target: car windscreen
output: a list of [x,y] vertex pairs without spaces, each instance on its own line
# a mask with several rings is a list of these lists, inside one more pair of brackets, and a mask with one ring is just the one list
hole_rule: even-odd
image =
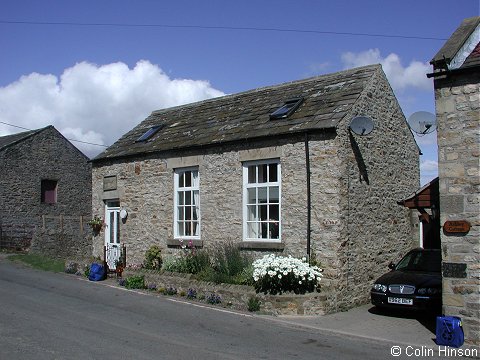
[[398,270],[408,271],[431,272],[441,272],[441,255],[440,251],[415,251],[406,255],[397,265],[395,269]]

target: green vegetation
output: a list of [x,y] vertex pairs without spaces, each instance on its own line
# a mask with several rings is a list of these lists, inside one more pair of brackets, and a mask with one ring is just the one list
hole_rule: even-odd
[[146,252],[145,256],[144,267],[147,269],[155,270],[159,270],[161,269],[163,260],[162,261],[161,249],[156,245],[152,245]]
[[22,262],[34,268],[46,271],[59,272],[63,272],[65,266],[64,261],[52,259],[41,255],[31,254],[17,254],[8,256],[8,259],[12,261],[17,261]]
[[167,257],[163,264],[163,270],[168,271],[194,274],[196,279],[215,283],[223,283],[249,285],[253,285],[253,269],[251,257],[242,254],[238,246],[230,242],[224,242],[208,253],[206,250],[197,250],[190,241],[189,246],[185,246],[180,254],[174,257]]
[[144,276],[142,275],[140,276],[132,276],[125,279],[125,287],[128,289],[145,289],[145,283]]
[[252,312],[256,312],[260,310],[261,303],[260,299],[254,296],[253,296],[251,297],[250,297],[247,303],[247,305],[248,311]]

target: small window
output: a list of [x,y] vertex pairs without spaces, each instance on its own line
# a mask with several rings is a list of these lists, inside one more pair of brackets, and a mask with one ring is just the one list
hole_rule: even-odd
[[289,117],[301,104],[303,102],[303,98],[294,98],[296,99],[291,99],[286,101],[283,106],[282,106],[276,110],[271,114],[270,115],[270,119],[281,119]]
[[157,125],[152,127],[148,130],[141,136],[135,141],[137,142],[144,142],[148,140],[162,128],[162,125]]
[[57,181],[55,180],[42,180],[41,183],[41,202],[47,204],[55,204],[57,201]]

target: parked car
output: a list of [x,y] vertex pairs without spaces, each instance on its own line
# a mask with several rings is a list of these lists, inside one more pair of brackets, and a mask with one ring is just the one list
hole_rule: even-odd
[[409,251],[397,264],[390,263],[389,267],[391,271],[383,275],[376,280],[371,290],[371,300],[372,304],[379,307],[420,310],[421,309],[436,311],[441,310],[442,296],[441,255],[440,250],[434,249],[425,249],[420,248]]

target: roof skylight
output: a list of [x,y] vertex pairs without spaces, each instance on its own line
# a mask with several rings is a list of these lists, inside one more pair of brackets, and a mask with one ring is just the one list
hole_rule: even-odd
[[272,113],[270,115],[270,119],[281,119],[289,117],[301,104],[303,102],[303,98],[294,98],[296,99],[292,99],[285,101],[284,105],[279,108]]
[[152,127],[148,130],[141,136],[135,141],[137,142],[145,142],[148,140],[162,128],[162,125],[157,125]]

